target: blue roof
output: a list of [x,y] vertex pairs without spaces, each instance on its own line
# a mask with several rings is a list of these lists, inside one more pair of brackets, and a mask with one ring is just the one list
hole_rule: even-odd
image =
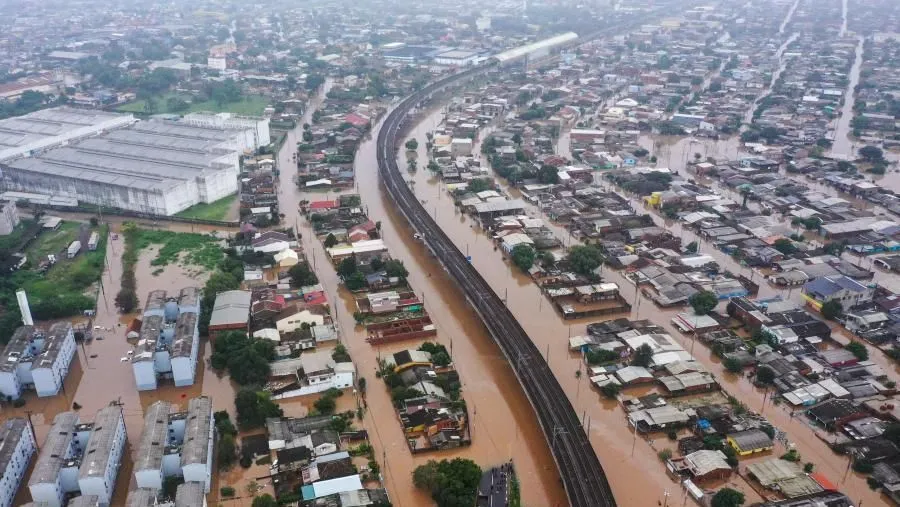
[[856,281],[845,276],[834,276],[832,277],[825,277],[817,278],[805,284],[804,287],[807,293],[813,293],[821,296],[825,298],[829,297],[843,290],[847,290],[853,292],[864,292],[867,288]]

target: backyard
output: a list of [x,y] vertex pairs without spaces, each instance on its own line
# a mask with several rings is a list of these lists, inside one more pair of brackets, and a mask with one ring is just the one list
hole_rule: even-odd
[[[194,103],[191,96],[174,93],[168,93],[152,97],[155,104],[155,109],[151,114],[177,114],[206,111],[215,113],[226,112],[242,115],[261,115],[270,100],[263,96],[255,95],[243,96],[240,101],[219,103],[214,100],[210,100]],[[141,99],[120,106],[116,109],[121,112],[142,113],[150,113],[147,109],[147,100]],[[187,109],[170,109],[170,99],[178,99],[187,102]]]

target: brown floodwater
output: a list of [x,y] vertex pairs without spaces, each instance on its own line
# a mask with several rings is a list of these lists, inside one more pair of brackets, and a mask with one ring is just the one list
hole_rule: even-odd
[[[133,453],[143,428],[144,413],[148,406],[158,400],[165,400],[184,407],[190,398],[204,394],[212,397],[215,410],[228,410],[233,414],[234,385],[207,369],[211,348],[202,339],[196,380],[194,386],[178,388],[171,384],[162,384],[158,390],[140,392],[136,390],[130,362],[120,361],[133,346],[126,340],[125,331],[131,320],[140,314],[120,315],[114,305],[114,298],[120,286],[122,273],[122,252],[124,241],[121,236],[118,240],[109,239],[107,243],[106,269],[102,276],[96,315],[91,325],[101,327],[92,331],[95,340],[78,347],[77,357],[66,380],[64,392],[55,397],[39,399],[30,394],[24,407],[13,410],[3,408],[3,416],[25,415],[30,410],[38,442],[42,444],[56,415],[73,407],[73,403],[79,403],[82,421],[91,421],[97,411],[111,402],[121,402],[129,442],[118,478],[113,505],[118,506],[124,505],[128,490],[134,487],[131,470]],[[176,290],[189,285],[203,286],[206,274],[200,274],[196,267],[172,265],[166,266],[160,274],[152,275],[158,268],[150,266],[150,261],[156,254],[156,248],[150,248],[141,252],[136,268],[136,276],[139,298],[143,301],[149,291],[159,289]],[[16,499],[25,502],[31,500],[27,488],[23,488]],[[217,494],[217,486],[210,497],[213,502]],[[118,231],[118,222],[113,224],[113,231]]]
[[[625,423],[622,411],[613,404],[600,400],[596,391],[586,385],[586,379],[574,376],[580,365],[580,358],[567,352],[567,336],[584,333],[587,322],[603,319],[563,321],[543,298],[537,287],[507,263],[491,242],[471,219],[459,213],[437,179],[421,170],[411,176],[416,194],[461,251],[468,251],[474,265],[499,295],[506,297],[510,308],[540,349],[547,351],[549,362],[577,410],[591,420],[591,438],[599,457],[604,464],[618,502],[624,505],[650,505],[667,491],[678,489],[665,474],[651,446],[637,444],[634,458],[630,457],[632,437]],[[814,430],[799,417],[792,418],[786,408],[763,402],[767,395],[744,379],[726,373],[717,357],[701,344],[695,344],[671,325],[670,319],[678,310],[662,310],[641,295],[617,272],[604,270],[604,276],[622,287],[624,296],[633,304],[632,318],[648,318],[663,326],[717,376],[724,388],[752,409],[763,412],[777,426],[782,429],[806,460],[815,462],[818,470],[824,473],[855,500],[864,500],[868,503],[884,503],[879,495],[868,488],[863,477],[854,473],[846,474],[848,459],[832,453],[823,440],[828,438]],[[701,252],[711,255],[725,268],[760,281],[761,275],[737,264],[732,258],[701,241]],[[375,177],[361,168],[358,173],[364,201],[372,211],[374,201],[383,203],[380,192],[374,192]],[[762,282],[760,292],[763,297],[779,295],[800,303],[799,290],[781,289]],[[691,232],[652,213],[656,221],[687,242],[699,239]],[[737,140],[723,140],[706,150],[706,155],[725,154],[732,156],[738,145]],[[412,135],[420,139],[441,120],[437,113],[422,120]],[[421,246],[402,235],[405,224],[401,220],[397,239],[414,258]],[[682,148],[669,151],[678,160],[695,151],[688,139],[674,143]],[[897,369],[883,354],[873,353],[872,360],[890,372]],[[413,287],[431,289],[427,273],[423,284],[416,279],[422,275],[410,265]],[[404,250],[386,234],[394,256],[404,259]],[[429,308],[441,326],[443,308]],[[556,226],[560,238],[571,244],[566,232]],[[634,197],[633,205],[640,210],[640,201]],[[390,227],[391,236],[398,232]]]
[[[554,464],[530,406],[504,358],[453,284],[420,244],[413,241],[402,217],[397,215],[378,183],[374,141],[370,138],[363,143],[356,157],[357,184],[370,218],[382,221],[382,234],[393,256],[405,261],[410,273],[410,283],[422,297],[438,328],[437,340],[450,347],[463,384],[463,395],[468,404],[472,418],[473,444],[467,448],[413,456],[409,451],[386,388],[375,376],[378,358],[417,345],[415,341],[373,347],[365,342],[365,331],[357,327],[352,317],[354,299],[339,287],[338,276],[329,265],[322,244],[314,237],[309,224],[296,213],[299,201],[333,198],[335,194],[303,193],[294,185],[290,148],[280,153],[281,182],[279,193],[280,206],[289,223],[295,224],[303,236],[302,242],[309,258],[315,262],[318,277],[334,303],[334,318],[340,328],[342,340],[353,358],[360,376],[367,377],[366,414],[361,424],[368,432],[385,477],[385,485],[395,505],[412,507],[432,504],[428,495],[412,486],[411,473],[415,467],[431,459],[451,459],[458,456],[473,459],[485,468],[513,458],[522,481],[523,498],[533,505],[564,505],[566,501]],[[295,146],[299,136],[291,132],[285,147]]]

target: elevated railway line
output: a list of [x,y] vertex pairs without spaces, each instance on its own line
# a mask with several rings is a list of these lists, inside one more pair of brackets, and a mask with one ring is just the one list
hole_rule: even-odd
[[[505,356],[535,412],[556,464],[570,504],[575,507],[615,507],[616,502],[609,483],[580,419],[549,366],[525,331],[500,298],[424,208],[406,182],[397,163],[397,153],[406,128],[411,127],[412,113],[419,104],[428,103],[437,92],[487,73],[498,65],[493,61],[440,79],[402,100],[386,117],[377,136],[377,158],[382,182],[399,210],[457,284]],[[637,21],[593,33],[572,45],[638,26],[642,21]],[[653,14],[665,12],[666,7],[662,7]]]

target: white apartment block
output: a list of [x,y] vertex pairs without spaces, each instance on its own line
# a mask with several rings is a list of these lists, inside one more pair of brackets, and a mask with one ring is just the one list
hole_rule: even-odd
[[179,387],[192,385],[195,380],[199,342],[198,320],[200,297],[200,288],[188,287],[181,290],[178,297],[169,297],[165,291],[159,290],[150,292],[146,303],[140,335],[132,357],[132,367],[138,390],[152,390],[157,388],[159,379],[170,379]]
[[121,407],[110,405],[100,410],[92,423],[80,424],[78,414],[74,412],[65,412],[56,416],[29,481],[29,488],[33,501],[43,507],[62,507],[68,494],[79,493],[89,505],[109,506],[113,495],[127,437]]
[[186,114],[182,121],[194,126],[219,128],[231,130],[237,130],[243,133],[243,141],[242,145],[245,150],[254,151],[260,147],[270,144],[269,120],[266,118],[235,115],[231,113],[205,113],[200,112]]
[[63,322],[52,325],[48,330],[28,325],[19,327],[14,333],[0,357],[0,394],[8,399],[19,399],[25,390],[34,389],[39,397],[53,396],[59,393],[70,368],[76,349],[74,334],[71,324]]
[[212,467],[212,455],[214,439],[214,428],[211,398],[204,396],[190,399],[186,411],[175,411],[171,403],[163,401],[156,402],[150,406],[145,417],[144,428],[135,457],[134,472],[137,487],[157,491],[161,490],[165,478],[173,476],[183,477],[186,483],[198,483],[204,493],[210,490]]
[[12,418],[0,423],[0,470],[2,470],[2,477],[0,477],[0,507],[11,507],[17,492],[36,449],[35,436],[29,423],[24,418]]

